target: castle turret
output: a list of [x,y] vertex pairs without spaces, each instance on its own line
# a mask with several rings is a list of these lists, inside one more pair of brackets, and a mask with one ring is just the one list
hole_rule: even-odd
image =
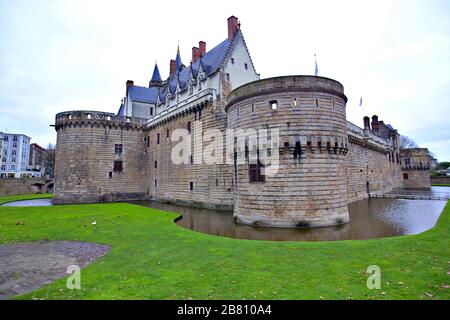
[[55,191],[53,202],[58,204],[71,203],[90,203],[111,201],[144,200],[147,196],[145,183],[141,173],[145,168],[146,160],[144,156],[145,119],[123,117],[110,113],[91,111],[69,111],[56,114],[55,129],[57,133],[57,144],[55,158]]
[[[235,221],[246,224],[285,227],[304,226],[326,226],[347,223],[349,219],[347,204],[347,185],[345,160],[347,151],[346,105],[347,99],[342,85],[334,80],[320,77],[302,76],[286,76],[255,81],[240,87],[230,93],[227,106],[228,128],[238,130],[246,130],[250,136],[244,138],[245,144],[243,148],[235,141],[233,151],[234,211]],[[259,141],[266,140],[260,133],[268,130],[267,144],[256,144],[257,152],[248,143],[256,133]],[[269,160],[260,159],[262,155],[266,156]],[[244,152],[243,162],[240,152]]]

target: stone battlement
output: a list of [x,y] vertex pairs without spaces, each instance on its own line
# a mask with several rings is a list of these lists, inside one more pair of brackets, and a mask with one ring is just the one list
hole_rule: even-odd
[[347,100],[348,100],[344,93],[344,88],[342,84],[335,80],[322,77],[299,75],[294,76],[282,76],[259,80],[244,85],[232,91],[228,97],[228,103],[226,110],[228,109],[230,105],[249,98],[261,95],[274,94],[274,93],[279,94],[285,92],[310,93],[321,93],[334,95],[342,98],[346,104]]
[[77,111],[70,111],[62,112],[57,114],[55,120],[55,129],[57,130],[63,127],[69,126],[100,125],[114,127],[121,127],[134,129],[145,130],[146,119],[131,117],[127,117],[119,116],[113,113],[86,110],[86,111],[75,110]]

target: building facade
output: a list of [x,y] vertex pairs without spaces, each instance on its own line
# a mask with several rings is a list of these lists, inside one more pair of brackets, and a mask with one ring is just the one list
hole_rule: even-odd
[[211,208],[234,210],[235,220],[241,223],[284,227],[293,226],[325,226],[349,222],[347,203],[366,198],[373,192],[386,192],[404,185],[399,134],[392,126],[378,120],[378,116],[364,118],[364,126],[360,127],[346,120],[346,98],[343,86],[337,81],[321,77],[303,76],[287,76],[261,80],[255,69],[237,18],[229,17],[227,27],[227,38],[208,52],[203,41],[192,49],[192,59],[187,67],[182,62],[179,52],[169,64],[169,78],[161,80],[159,68],[155,67],[148,87],[135,86],[133,81],[127,81],[125,95],[117,114],[92,111],[70,111],[57,114],[55,126],[57,136],[54,203],[87,203],[107,201],[151,200]]
[[15,178],[26,177],[31,173],[26,170],[28,169],[30,144],[31,138],[22,134],[17,134],[0,132],[0,153],[1,151],[0,174],[0,178]]

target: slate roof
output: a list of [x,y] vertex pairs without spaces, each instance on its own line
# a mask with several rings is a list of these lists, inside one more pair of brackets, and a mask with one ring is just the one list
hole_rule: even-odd
[[[195,79],[199,73],[200,64],[207,78],[218,71],[223,61],[232,42],[231,40],[227,39],[205,53],[205,55],[194,63],[178,72],[175,76],[171,77],[166,85],[160,89],[159,94],[160,101],[164,101],[169,89],[172,95],[176,92],[177,85],[177,81],[179,81],[180,88],[182,92],[188,88],[188,83],[191,71]],[[152,87],[149,88],[136,86],[131,86],[128,90],[131,100],[155,104],[157,102],[158,92],[158,87]],[[155,76],[155,72],[157,72],[156,77],[160,76],[158,67],[155,64],[155,69],[152,78],[152,82]],[[181,64],[179,52],[177,52],[177,59],[179,59]]]
[[225,57],[231,42],[228,38],[221,43],[212,49],[205,53],[203,57],[184,69],[176,75],[170,79],[168,86],[161,91],[160,97],[161,101],[164,101],[168,88],[170,90],[171,94],[175,93],[177,85],[177,81],[179,81],[181,91],[184,91],[189,86],[187,86],[191,69],[194,77],[197,77],[199,69],[201,64],[202,68],[205,73],[206,77],[208,77],[215,73],[219,69],[222,62]]
[[158,87],[149,87],[151,88],[136,86],[130,86],[128,89],[128,96],[129,94],[131,100],[133,101],[140,102],[156,104],[158,92]]
[[397,131],[397,130],[393,128],[390,124],[385,125],[391,130],[393,131]]
[[158,81],[162,81],[158,66],[155,62],[155,65],[153,73],[151,80],[152,82],[155,81],[155,82]]

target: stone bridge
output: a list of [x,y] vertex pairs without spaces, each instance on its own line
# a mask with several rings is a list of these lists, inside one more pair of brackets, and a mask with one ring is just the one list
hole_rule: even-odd
[[54,179],[40,178],[17,178],[19,179],[11,178],[7,178],[3,179],[0,179],[0,195],[10,195],[27,194],[52,193],[54,188]]

